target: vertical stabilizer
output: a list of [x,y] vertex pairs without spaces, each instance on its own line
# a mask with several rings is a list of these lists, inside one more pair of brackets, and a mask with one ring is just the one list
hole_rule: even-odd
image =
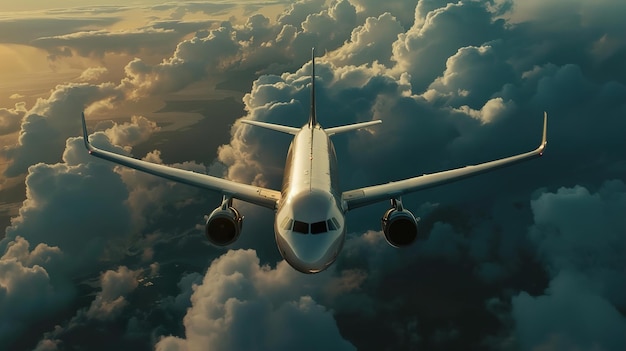
[[312,48],[312,62],[311,85],[311,108],[309,120],[309,126],[313,127],[317,124],[316,115],[316,110],[315,105],[316,107],[315,92],[315,50],[316,49]]

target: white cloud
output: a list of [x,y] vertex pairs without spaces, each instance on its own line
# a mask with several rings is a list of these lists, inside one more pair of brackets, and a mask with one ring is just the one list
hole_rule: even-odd
[[188,309],[184,319],[185,329],[185,339],[170,336],[161,339],[156,346],[156,350],[188,350],[201,349],[209,345],[216,350],[247,350],[251,348],[262,350],[291,350],[295,348],[306,350],[331,349],[350,350],[355,348],[342,338],[337,329],[331,311],[320,305],[309,296],[299,294],[302,289],[290,289],[297,274],[283,261],[274,269],[260,265],[255,252],[251,250],[230,251],[213,262],[206,273],[202,285],[196,286],[191,297],[192,307]]
[[350,40],[336,50],[329,53],[328,57],[332,62],[338,66],[347,65],[353,65],[370,64],[375,61],[389,66],[391,62],[391,45],[397,38],[398,34],[405,32],[402,27],[395,17],[388,13],[384,13],[378,17],[371,17],[367,18],[364,24],[353,29],[351,35]]
[[461,106],[458,108],[451,109],[456,112],[463,113],[473,118],[479,120],[483,124],[490,123],[497,119],[503,114],[510,111],[514,106],[513,102],[511,101],[504,102],[502,98],[500,97],[488,100],[483,107],[479,110],[475,110],[466,105]]
[[19,130],[20,124],[23,117],[26,112],[25,103],[17,103],[14,108],[7,109],[5,108],[0,108],[0,135],[12,133]]
[[112,127],[105,130],[104,133],[114,145],[133,146],[145,141],[154,133],[159,131],[160,129],[155,122],[149,120],[142,116],[131,116],[131,121],[121,124],[115,123]]
[[78,80],[86,82],[95,81],[99,79],[104,75],[108,73],[108,69],[105,67],[90,67],[82,72]]
[[96,296],[89,308],[85,313],[86,317],[93,319],[106,320],[110,320],[116,318],[122,311],[122,310],[128,303],[125,298],[126,296],[137,288],[138,284],[138,278],[143,270],[131,270],[124,266],[120,266],[116,271],[110,270],[103,273],[100,278],[101,290]]
[[97,85],[69,83],[56,86],[48,99],[39,99],[33,108],[26,112],[22,122],[18,144],[5,146],[0,152],[11,160],[11,164],[5,171],[6,176],[12,177],[26,172],[28,167],[39,162],[55,163],[59,161],[64,149],[66,138],[76,135],[80,128],[80,114],[89,104],[106,99],[119,98],[121,94],[112,83],[105,83]]

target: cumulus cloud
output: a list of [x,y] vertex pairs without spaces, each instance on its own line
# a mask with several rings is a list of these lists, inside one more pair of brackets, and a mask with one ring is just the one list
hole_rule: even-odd
[[363,25],[359,26],[352,30],[350,40],[336,50],[329,53],[328,58],[334,63],[339,66],[344,65],[355,65],[368,64],[376,61],[382,64],[391,65],[391,44],[396,40],[398,35],[404,31],[400,23],[389,13],[385,13],[377,17],[368,17]]
[[75,135],[80,129],[80,113],[87,106],[100,100],[120,98],[120,94],[113,83],[106,83],[95,85],[84,83],[67,83],[56,87],[47,99],[39,99],[33,107],[23,116],[18,144],[6,146],[1,150],[3,155],[12,160],[11,164],[5,171],[5,176],[12,177],[24,173],[29,166],[41,162],[55,163],[59,161],[65,145],[65,140],[69,137]]
[[17,103],[14,108],[7,109],[5,108],[0,108],[0,135],[8,134],[15,132],[19,129],[21,121],[26,111],[25,103]]
[[296,348],[313,350],[324,348],[347,350],[355,348],[342,338],[337,329],[331,311],[320,305],[309,296],[297,294],[299,289],[281,289],[292,284],[286,277],[295,275],[284,262],[275,269],[260,265],[259,260],[254,251],[250,250],[229,251],[229,252],[213,262],[206,273],[202,284],[195,287],[191,298],[192,306],[188,310],[184,319],[185,329],[185,338],[169,337],[162,338],[156,345],[156,350],[180,350],[199,349],[208,345],[217,350],[243,350],[253,348],[264,350],[287,350]]
[[[53,163],[62,158],[66,164],[32,166],[28,179],[28,197],[5,242],[25,240],[54,257],[53,246],[65,255],[75,251],[69,239],[94,255],[85,265],[122,250],[111,248],[110,233],[121,242],[147,228],[154,232],[138,241],[143,263],[190,246],[185,234],[171,230],[178,245],[154,245],[173,224],[168,219],[204,194],[92,159],[82,149],[81,138],[66,138],[79,132],[78,113],[87,105],[112,105],[117,99],[150,97],[180,91],[202,81],[226,81],[244,91],[245,118],[300,127],[307,119],[310,89],[310,46],[317,47],[318,117],[324,127],[381,118],[383,125],[333,138],[341,164],[342,190],[503,157],[533,147],[540,131],[541,111],[549,111],[549,148],[542,160],[405,198],[405,205],[422,217],[419,228],[427,237],[403,251],[388,248],[380,231],[373,231],[384,205],[349,213],[351,235],[332,270],[313,277],[300,275],[283,262],[270,269],[259,262],[276,262],[277,253],[233,251],[215,261],[205,276],[185,269],[177,292],[161,300],[178,313],[166,314],[174,321],[186,312],[185,327],[148,321],[158,309],[147,312],[131,304],[124,310],[115,308],[116,294],[101,305],[134,314],[127,330],[154,330],[153,335],[164,335],[157,347],[179,349],[216,339],[216,345],[235,348],[250,337],[269,349],[289,346],[290,340],[269,339],[281,328],[305,322],[332,336],[327,340],[345,348],[374,349],[392,348],[463,349],[506,344],[514,337],[522,348],[547,347],[563,348],[622,347],[615,330],[623,327],[623,258],[614,249],[625,245],[617,233],[625,232],[617,213],[624,213],[622,182],[604,183],[604,179],[623,179],[626,170],[624,137],[624,22],[611,14],[606,26],[602,26],[602,5],[576,1],[556,17],[554,4],[510,2],[384,1],[295,1],[274,21],[257,13],[244,22],[203,23],[153,22],[156,37],[167,31],[197,33],[180,42],[173,54],[159,61],[142,58],[128,62],[120,85],[61,85],[24,115],[20,145],[3,150],[14,161],[13,175],[40,161]],[[234,123],[230,142],[219,149],[218,160],[225,164],[227,178],[278,188],[289,137]],[[157,129],[154,124],[138,117],[127,124],[110,124],[92,136],[94,144],[124,153]],[[53,280],[54,267],[29,258],[20,241],[7,260],[21,260],[25,277],[39,263]],[[272,226],[260,230],[253,210],[244,226],[267,246]],[[218,251],[202,251],[202,244],[175,260],[213,257]],[[95,201],[108,210],[94,214],[89,206],[67,207],[66,203],[91,204]],[[618,327],[582,329],[585,318]],[[138,157],[162,164],[159,150]],[[113,33],[79,28],[99,40]],[[541,187],[555,188],[569,186],[554,192],[539,191],[531,202],[529,193]],[[175,166],[202,171],[206,167],[189,161]],[[48,36],[76,40],[69,32],[51,32]],[[68,225],[75,216],[96,226]],[[293,340],[324,347],[299,334]],[[251,313],[266,323],[249,324]],[[54,347],[57,343],[53,337],[39,346]],[[423,201],[440,202],[445,205],[418,206]],[[159,9],[169,10],[186,4],[167,4]],[[53,228],[62,235],[45,236]],[[194,10],[180,10],[173,18]]]
[[0,308],[2,312],[0,319],[0,342],[8,344],[15,339],[32,323],[46,318],[47,314],[55,312],[62,308],[73,295],[68,283],[50,276],[46,268],[53,267],[63,255],[58,247],[52,247],[42,243],[37,245],[34,249],[30,250],[30,243],[22,237],[17,236],[13,241],[9,241],[0,260]]
[[[31,243],[45,243],[58,247],[76,262],[82,262],[82,265],[70,264],[66,267],[69,271],[75,272],[87,269],[103,257],[108,250],[131,238],[132,229],[136,227],[129,212],[131,208],[128,203],[130,187],[114,169],[113,164],[90,157],[84,147],[82,137],[67,139],[62,155],[63,163],[50,164],[40,163],[30,167],[26,179],[26,199],[22,205],[18,216],[12,219],[11,226],[7,228],[4,243],[21,235]],[[132,143],[149,135],[157,127],[154,123],[142,117],[136,117],[130,123],[116,124],[103,132],[97,132],[92,137],[92,141],[95,145],[117,152],[126,153],[125,149],[111,143],[111,139],[121,143]],[[100,207],[118,209],[103,215]],[[132,184],[132,175],[125,175],[125,180]],[[137,209],[141,214],[143,209]]]
[[124,297],[137,288],[138,284],[138,278],[142,271],[138,270],[133,271],[124,266],[120,266],[117,270],[109,270],[103,273],[100,278],[101,290],[96,296],[92,303],[85,313],[86,318],[105,320],[111,320],[120,314],[122,310],[128,303]]
[[105,67],[91,67],[82,72],[78,80],[86,82],[95,81],[99,79],[108,72],[107,68]]
[[625,293],[626,281],[622,270],[626,263],[622,249],[626,244],[623,234],[626,230],[622,215],[626,209],[626,187],[622,181],[608,181],[595,194],[582,187],[561,188],[555,193],[544,193],[531,203],[535,222],[529,233],[531,241],[536,245],[539,256],[553,277],[544,295],[534,297],[523,291],[512,299],[513,317],[516,322],[516,332],[524,349],[543,347],[562,349],[574,347],[581,348],[599,348],[609,350],[618,350],[626,347],[623,331],[626,326],[626,320],[620,312],[626,305]]
[[468,2],[448,3],[433,1],[425,1],[418,4],[415,14],[415,22],[412,27],[400,35],[393,45],[393,58],[397,63],[396,69],[410,73],[414,91],[419,93],[432,82],[444,68],[446,60],[460,48],[468,46],[478,46],[503,36],[503,21],[493,21],[491,14],[482,2]]
[[550,282],[550,286],[545,295],[534,297],[524,292],[513,298],[513,317],[516,322],[516,330],[522,349],[526,350],[537,349],[588,349],[619,350],[626,347],[623,331],[626,326],[626,321],[618,309],[603,297],[588,290],[589,281],[583,277],[571,272],[562,272]]
[[104,133],[114,145],[132,146],[145,141],[154,133],[160,129],[155,122],[149,120],[142,116],[132,116],[130,123],[115,124],[110,128],[106,129]]

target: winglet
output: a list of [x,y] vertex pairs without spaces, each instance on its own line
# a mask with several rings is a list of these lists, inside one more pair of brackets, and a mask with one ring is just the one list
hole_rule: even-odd
[[544,111],[544,116],[543,129],[542,140],[540,146],[538,147],[539,155],[543,155],[543,152],[547,144],[547,113],[548,112]]
[[84,143],[87,150],[91,153],[92,149],[93,149],[88,139],[88,134],[86,125],[84,111],[82,114],[82,121],[83,137]]
[[315,92],[315,48],[312,48],[312,56],[311,60],[312,62],[311,85],[311,110],[309,120],[309,125],[310,127],[314,127],[317,123],[316,118],[316,112],[315,105],[316,107]]

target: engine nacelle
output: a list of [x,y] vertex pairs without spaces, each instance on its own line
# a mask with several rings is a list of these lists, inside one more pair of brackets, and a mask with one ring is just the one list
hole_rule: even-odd
[[241,233],[243,217],[240,214],[238,210],[231,206],[223,206],[216,208],[209,216],[205,228],[205,233],[208,240],[213,244],[219,246],[226,246],[236,241]]
[[393,207],[385,212],[382,218],[382,228],[387,242],[394,247],[404,247],[413,243],[417,237],[417,221],[413,214],[409,211],[404,209],[400,206],[399,208]]

